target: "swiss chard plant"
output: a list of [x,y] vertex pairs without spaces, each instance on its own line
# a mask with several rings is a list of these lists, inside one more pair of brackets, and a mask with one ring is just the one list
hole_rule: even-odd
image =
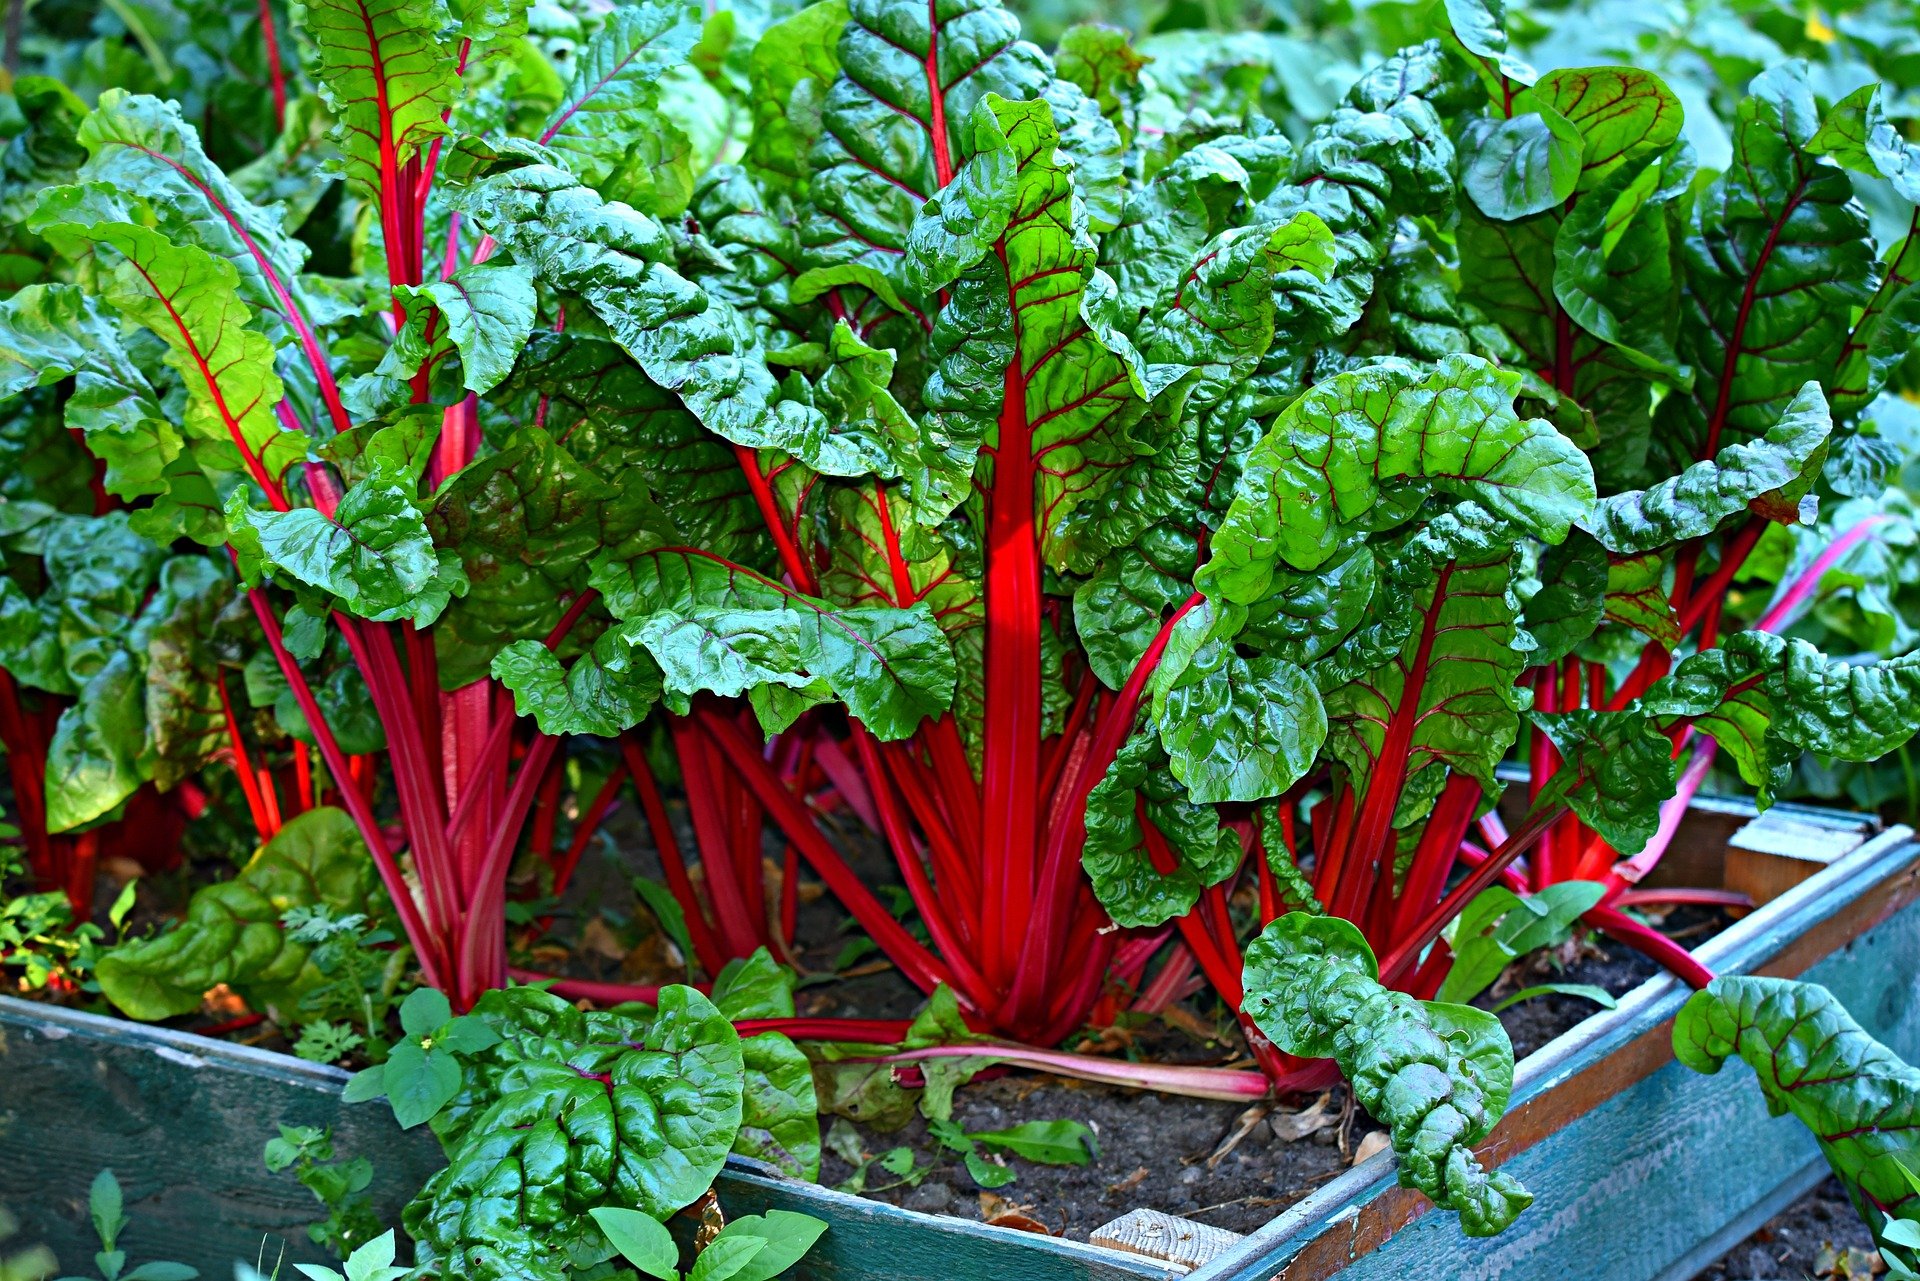
[[613,1257],[628,1250],[642,1234],[629,1216],[644,1215],[658,1224],[706,1195],[730,1150],[774,1161],[803,1178],[817,1174],[820,1143],[811,1077],[805,1058],[780,1032],[741,1036],[730,1020],[755,1014],[769,995],[760,981],[747,980],[715,1002],[688,986],[663,987],[657,1007],[629,1005],[587,1014],[539,988],[519,987],[488,992],[468,1014],[455,1017],[446,998],[428,988],[412,994],[400,1012],[408,1039],[381,1065],[358,1074],[347,1088],[349,1101],[385,1097],[402,1126],[430,1123],[450,1162],[406,1208],[405,1224],[427,1266],[454,1259],[463,1276],[560,1278]]

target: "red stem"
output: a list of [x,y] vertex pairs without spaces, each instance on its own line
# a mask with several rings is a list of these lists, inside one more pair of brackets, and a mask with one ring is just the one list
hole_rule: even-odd
[[1084,891],[1078,863],[1085,843],[1086,798],[1110,767],[1133,728],[1145,686],[1164,653],[1176,625],[1205,599],[1197,591],[1171,613],[1134,667],[1120,693],[1102,711],[1089,749],[1063,782],[1055,805],[1063,820],[1050,825],[1041,868],[1037,915],[1028,926],[1008,1003],[1016,1011],[1032,1008],[1053,982],[1060,941],[1059,932],[1075,891]]
[[717,717],[702,722],[701,729],[712,737],[773,821],[870,936],[914,984],[928,992],[949,977],[940,963],[901,926],[858,878],[816,828],[804,805],[787,790],[763,759],[732,725]]
[[272,12],[270,0],[259,0],[258,6],[274,111],[275,130],[284,130],[287,99],[286,78],[280,55],[275,18]]
[[630,732],[620,735],[619,746],[628,771],[633,780],[669,888],[680,905],[698,964],[708,975],[717,975],[727,960],[715,937],[701,900],[694,889],[656,781],[640,744]]
[[1583,919],[1616,940],[1641,952],[1665,967],[1696,989],[1703,988],[1713,981],[1714,974],[1697,960],[1689,951],[1656,930],[1609,907],[1595,907],[1585,914]]

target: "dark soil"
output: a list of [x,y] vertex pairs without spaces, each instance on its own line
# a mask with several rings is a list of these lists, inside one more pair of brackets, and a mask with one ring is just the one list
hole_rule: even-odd
[[[1379,1129],[1367,1116],[1346,1111],[1346,1090],[1340,1085],[1319,1098],[1291,1099],[1265,1115],[1237,1104],[1171,1097],[1032,1074],[1020,1074],[963,1087],[955,1096],[954,1121],[967,1131],[996,1130],[1025,1121],[1071,1118],[1087,1124],[1099,1138],[1101,1153],[1088,1167],[1037,1167],[1015,1159],[1016,1182],[989,1192],[975,1184],[959,1156],[942,1150],[919,1117],[891,1134],[840,1121],[842,1144],[871,1159],[903,1146],[913,1151],[917,1167],[933,1167],[909,1185],[876,1164],[868,1167],[862,1194],[919,1211],[986,1219],[1012,1211],[1036,1220],[1057,1235],[1085,1240],[1094,1229],[1136,1207],[1155,1208],[1228,1230],[1249,1233],[1351,1165],[1353,1153],[1372,1151],[1367,1138]],[[1620,996],[1657,972],[1655,963],[1605,939],[1589,939],[1507,973],[1478,1003],[1488,1007],[1515,990],[1545,982],[1590,984]],[[1574,996],[1535,997],[1499,1013],[1520,1058],[1599,1011],[1594,1002]],[[1193,1058],[1202,1046],[1158,1027],[1139,1034],[1134,1046],[1142,1058]],[[1664,924],[1695,942],[1726,925],[1718,913],[1678,911]],[[821,1182],[836,1186],[855,1174],[855,1165],[830,1152],[823,1164]],[[1215,1061],[1237,1053],[1238,1038],[1223,1030]],[[1289,1124],[1289,1116],[1317,1107],[1324,1125]],[[1293,1141],[1275,1138],[1274,1124],[1311,1132]]]
[[1836,1179],[1830,1178],[1770,1221],[1699,1275],[1697,1281],[1799,1281],[1803,1278],[1863,1278],[1873,1275],[1878,1260],[1871,1238]]
[[[1070,1118],[1084,1122],[1099,1137],[1100,1153],[1088,1166],[1041,1167],[1014,1159],[1016,1181],[989,1193],[975,1184],[959,1156],[941,1150],[919,1117],[891,1135],[855,1128],[865,1152],[876,1156],[903,1145],[911,1148],[921,1163],[936,1162],[918,1186],[891,1186],[895,1177],[877,1165],[868,1167],[866,1195],[921,1211],[987,1220],[1012,1210],[1037,1220],[1055,1234],[1085,1241],[1092,1230],[1138,1206],[1148,1206],[1236,1232],[1251,1231],[1349,1165],[1340,1147],[1342,1089],[1307,1103],[1325,1115],[1326,1127],[1299,1141],[1278,1141],[1262,1107],[1250,1111],[1241,1104],[1171,1097],[1050,1077],[1021,1075],[964,1087],[956,1094],[953,1120],[967,1131],[999,1130],[1029,1120]],[[855,1171],[841,1156],[830,1154],[823,1163],[822,1183],[839,1184]],[[1346,1126],[1350,1143],[1375,1126],[1356,1116]],[[1245,1135],[1231,1151],[1210,1159],[1228,1138],[1245,1127]],[[1273,1111],[1275,1119],[1300,1109],[1297,1104]]]

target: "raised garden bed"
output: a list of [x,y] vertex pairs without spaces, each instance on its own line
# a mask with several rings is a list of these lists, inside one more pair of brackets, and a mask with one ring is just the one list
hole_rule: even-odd
[[[1687,992],[1676,980],[1660,975],[1521,1061],[1513,1108],[1481,1153],[1526,1180],[1540,1199],[1506,1235],[1473,1242],[1416,1194],[1399,1189],[1386,1154],[1339,1175],[1192,1274],[1195,1278],[1319,1278],[1345,1268],[1352,1277],[1538,1277],[1545,1268],[1574,1279],[1687,1278],[1824,1176],[1825,1165],[1800,1127],[1767,1119],[1758,1094],[1738,1072],[1701,1078],[1671,1061],[1670,1020]],[[263,1171],[260,1148],[277,1122],[332,1126],[341,1151],[372,1158],[380,1207],[389,1218],[442,1159],[426,1132],[397,1133],[385,1108],[341,1105],[342,1072],[258,1050],[6,998],[0,1007],[0,1199],[21,1220],[21,1240],[46,1242],[68,1263],[92,1252],[82,1200],[94,1172],[112,1166],[126,1185],[133,1221],[128,1248],[141,1257],[181,1258],[213,1276],[286,1240],[289,1259],[316,1257],[301,1229],[317,1208],[302,1187]],[[1920,1019],[1901,960],[1920,952],[1920,850],[1904,827],[1873,838],[1703,945],[1700,956],[1720,972],[1803,976],[1829,985],[1871,1031],[1901,1053],[1920,1051]],[[718,1185],[728,1210],[805,1209],[833,1225],[798,1273],[805,1278],[889,1277],[888,1281],[1164,1277],[1185,1271],[1146,1257],[914,1211],[765,1175],[735,1161]],[[1702,885],[1712,852],[1752,811],[1715,801],[1700,806],[1678,865]],[[1829,834],[1861,831],[1860,818],[1786,809],[1761,834],[1791,817]],[[1608,1228],[1624,1202],[1642,1207],[1631,1241]],[[1037,1194],[1045,1174],[1028,1175]]]

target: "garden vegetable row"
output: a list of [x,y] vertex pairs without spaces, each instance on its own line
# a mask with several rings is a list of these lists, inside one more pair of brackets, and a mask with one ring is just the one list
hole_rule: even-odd
[[[1809,1123],[1851,1137],[1857,1095],[1893,1079],[1906,1100],[1873,1114],[1874,1153],[1835,1159],[1890,1253],[1920,1209],[1906,1127],[1913,1078],[1814,992],[1723,982],[1625,908],[1717,759],[1769,801],[1804,761],[1876,762],[1920,729],[1920,657],[1828,654],[1790,628],[1824,592],[1893,619],[1914,529],[1884,434],[1917,376],[1920,157],[1873,84],[1828,102],[1799,62],[1768,69],[1739,107],[1723,172],[1701,171],[1675,90],[1632,66],[1533,72],[1509,49],[1499,10],[1457,0],[1291,135],[1193,60],[1148,61],[1114,28],[1073,27],[1049,58],[996,3],[828,0],[780,17],[648,3],[558,17],[506,2],[319,0],[283,32],[260,10],[278,142],[223,167],[176,101],[23,76],[4,182],[14,277],[0,311],[0,376],[20,478],[0,506],[0,720],[31,874],[88,920],[97,858],[148,812],[241,814],[259,851],[158,936],[70,945],[107,999],[138,1019],[189,1013],[215,984],[373,1065],[354,1088],[440,1136],[451,1162],[408,1212],[407,1229],[456,1275],[554,1277],[669,1249],[613,1209],[664,1218],[699,1198],[730,1149],[817,1174],[816,1060],[912,1055],[945,1090],[993,1059],[1075,1067],[1052,1048],[1123,1003],[1151,1013],[1205,984],[1237,1015],[1256,1070],[1086,1063],[1090,1075],[1232,1099],[1346,1079],[1391,1135],[1404,1178],[1481,1235],[1505,1229],[1531,1197],[1471,1154],[1504,1109],[1514,1062],[1498,1020],[1466,1004],[1514,957],[1588,922],[1708,988],[1679,1029],[1703,1067],[1736,1051],[1776,1071],[1778,1044],[1837,1046]],[[663,868],[647,906],[680,940],[704,987],[593,989],[614,1010],[582,1014],[509,961],[509,872],[530,858],[556,898],[622,786],[632,783]],[[797,1018],[789,972],[803,864],[929,1003],[913,1023]],[[845,809],[885,840],[912,911],[905,924],[822,822]],[[1491,809],[1509,755],[1529,767],[1526,815],[1508,832]],[[1878,244],[1857,187],[1901,201],[1905,234]],[[694,845],[672,827],[661,769],[683,794]],[[581,817],[563,850],[555,819],[567,788]],[[349,958],[403,944],[379,974]],[[716,1238],[750,1272],[748,1234]]]

